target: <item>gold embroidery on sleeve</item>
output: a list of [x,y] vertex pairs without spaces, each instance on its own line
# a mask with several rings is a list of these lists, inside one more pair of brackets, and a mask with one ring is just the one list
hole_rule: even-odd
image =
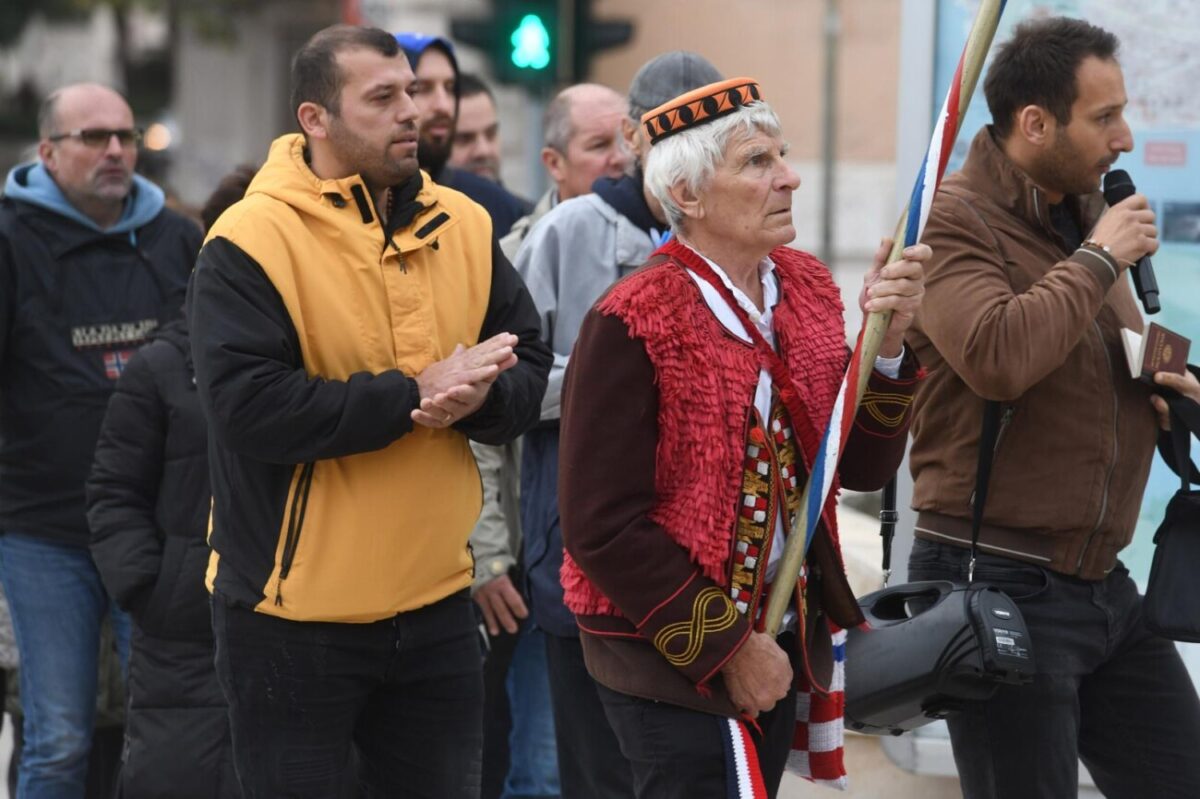
[[[654,637],[653,644],[671,664],[677,667],[688,667],[697,660],[703,647],[706,636],[727,630],[735,624],[739,615],[733,604],[718,587],[707,587],[699,592],[693,600],[691,619],[666,625]],[[710,609],[716,602],[720,615],[709,617]]]
[[903,422],[913,399],[911,395],[906,394],[886,393],[867,390],[863,396],[861,407],[882,427],[892,429],[900,426]]

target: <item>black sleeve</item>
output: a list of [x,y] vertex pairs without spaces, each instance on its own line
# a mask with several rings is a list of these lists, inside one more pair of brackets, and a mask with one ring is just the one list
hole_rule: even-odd
[[185,240],[186,252],[190,257],[189,263],[194,265],[195,260],[198,256],[204,240],[204,232],[199,226],[192,224],[186,231],[184,235]]
[[397,370],[357,373],[343,381],[308,376],[304,369],[298,336],[280,296],[261,267],[229,240],[216,237],[202,248],[189,290],[187,313],[198,392],[205,416],[220,446],[263,462],[294,464],[379,450],[412,430],[411,412],[419,403],[416,381]]
[[155,512],[163,466],[166,412],[144,347],[129,361],[116,385],[103,420],[86,489],[88,522],[91,532],[91,553],[107,590],[119,606],[136,614],[148,599],[161,565],[163,542],[155,517]]
[[6,234],[0,229],[0,368],[5,363],[7,352],[7,342],[15,315],[16,295],[16,290],[13,259],[11,254],[9,241]]
[[479,337],[480,342],[503,332],[513,333],[519,340],[515,351],[519,360],[516,366],[502,373],[495,381],[484,404],[477,412],[455,424],[455,428],[477,442],[492,445],[501,445],[513,440],[536,424],[539,417],[542,398],[545,392],[552,356],[546,344],[542,342],[539,316],[529,291],[494,239],[492,281],[489,303]]

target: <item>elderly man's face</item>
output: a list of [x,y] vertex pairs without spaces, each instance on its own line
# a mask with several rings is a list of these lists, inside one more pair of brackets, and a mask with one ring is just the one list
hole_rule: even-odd
[[601,176],[619,178],[624,174],[632,158],[622,136],[621,123],[627,116],[626,100],[615,92],[602,87],[582,86],[570,105],[571,135],[564,154],[547,147],[542,156],[558,188],[560,200],[590,193],[592,184]]
[[733,139],[726,146],[724,156],[701,200],[703,215],[692,223],[704,228],[707,235],[716,235],[746,251],[765,255],[773,248],[787,244],[795,238],[791,206],[793,193],[800,184],[800,179],[785,161],[787,145],[781,138],[760,131],[743,138]]

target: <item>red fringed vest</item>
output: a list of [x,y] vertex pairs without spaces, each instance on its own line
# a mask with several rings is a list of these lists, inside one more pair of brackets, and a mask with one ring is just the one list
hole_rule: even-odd
[[[726,588],[743,471],[748,421],[761,366],[753,346],[732,336],[710,311],[693,279],[677,261],[669,260],[646,267],[616,284],[596,307],[602,314],[618,317],[644,346],[655,371],[659,399],[656,474],[657,504],[650,517],[687,551],[706,576]],[[789,368],[808,418],[791,420],[800,444],[806,452],[815,453],[836,399],[847,360],[840,293],[827,268],[809,254],[780,247],[770,254],[782,292],[773,319],[777,347]],[[561,573],[567,607],[577,615],[622,615],[590,581],[567,553]],[[833,541],[837,545],[837,529],[827,530]]]

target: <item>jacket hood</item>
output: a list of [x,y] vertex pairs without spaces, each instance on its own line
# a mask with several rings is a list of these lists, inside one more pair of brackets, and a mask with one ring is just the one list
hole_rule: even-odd
[[186,316],[181,316],[167,322],[159,327],[148,337],[150,341],[165,340],[185,353],[189,355],[188,332]]
[[[403,50],[414,73],[417,68],[417,64],[424,52],[431,47],[436,47],[442,50],[450,61],[456,75],[460,73],[453,44],[447,39],[443,37],[412,32],[401,32],[394,35],[397,42]],[[456,83],[456,97],[457,99],[458,88]]]
[[102,228],[71,204],[41,161],[13,168],[8,174],[4,191],[5,196],[55,213],[97,232],[108,234],[121,233],[132,233],[152,221],[165,207],[165,199],[162,190],[150,181],[137,174],[133,174],[133,182],[121,216],[115,225],[108,228]]
[[186,317],[180,316],[155,329],[149,337],[147,342],[163,341],[169,344],[179,351],[189,371],[192,371],[192,361]]

